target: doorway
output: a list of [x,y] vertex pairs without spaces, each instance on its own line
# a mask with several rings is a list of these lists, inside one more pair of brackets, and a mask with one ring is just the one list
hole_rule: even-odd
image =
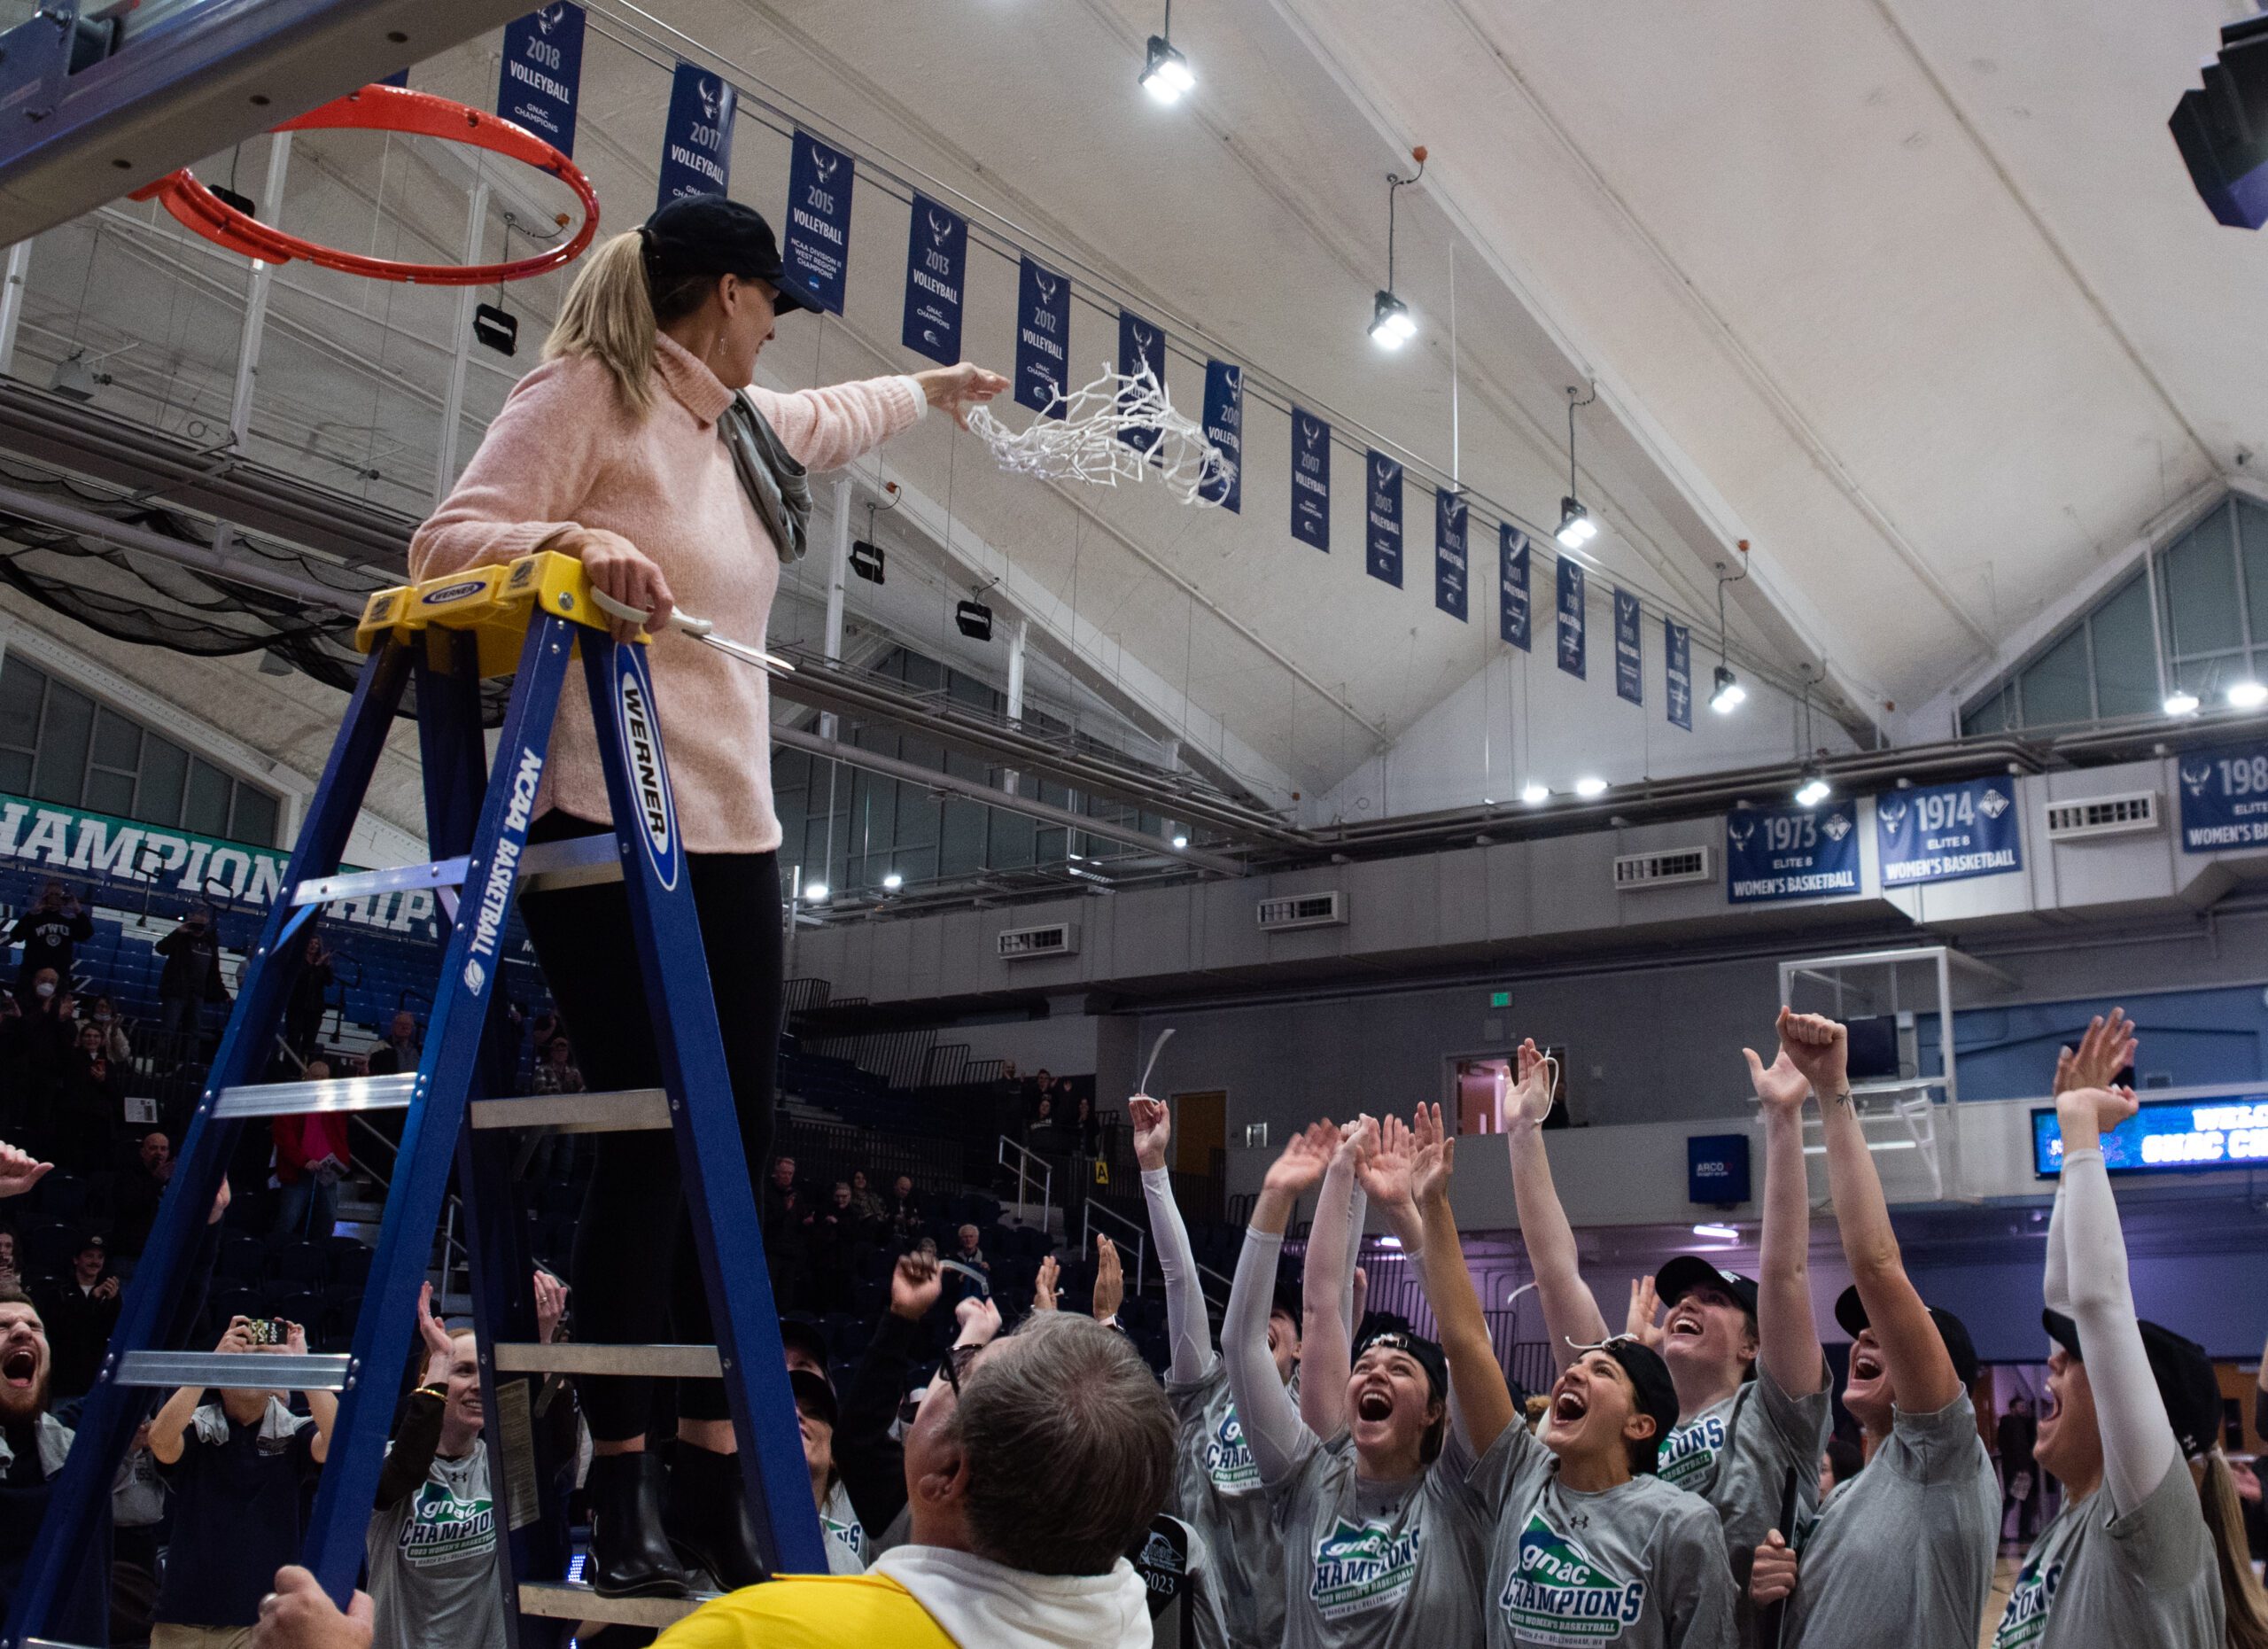
[[1173,1122],[1169,1164],[1177,1202],[1184,1210],[1198,1218],[1218,1222],[1223,1217],[1225,1178],[1227,1092],[1223,1089],[1174,1093],[1169,1096]]
[[[1455,1132],[1462,1135],[1496,1132],[1495,1087],[1500,1081],[1509,1085],[1514,1067],[1513,1052],[1456,1056],[1451,1059],[1449,1076]],[[1553,1045],[1543,1051],[1557,1062],[1554,1069],[1553,1106],[1543,1124],[1547,1129],[1568,1126],[1565,1049]]]

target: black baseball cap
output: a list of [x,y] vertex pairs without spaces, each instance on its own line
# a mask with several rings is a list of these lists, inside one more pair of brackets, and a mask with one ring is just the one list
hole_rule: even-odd
[[1274,1290],[1270,1312],[1270,1317],[1280,1315],[1288,1317],[1295,1326],[1302,1325],[1304,1313],[1303,1296],[1303,1284],[1295,1280],[1280,1280]]
[[[1950,1311],[1930,1305],[1927,1310],[1938,1330],[1959,1381],[1965,1390],[1974,1381],[1979,1365],[1972,1340],[1961,1320]],[[1835,1308],[1836,1321],[1853,1338],[1869,1326],[1868,1317],[1854,1284],[1846,1287],[1838,1297]]]
[[1643,1474],[1655,1471],[1660,1445],[1676,1426],[1681,1407],[1667,1365],[1659,1354],[1636,1339],[1627,1335],[1613,1337],[1599,1349],[1620,1365],[1631,1382],[1638,1410],[1655,1420],[1656,1428],[1649,1447],[1634,1454],[1633,1469]]
[[828,1382],[805,1368],[790,1371],[790,1385],[798,1411],[808,1409],[832,1428],[839,1424],[839,1411],[835,1394]]
[[1699,1255],[1687,1254],[1673,1257],[1658,1272],[1655,1280],[1658,1297],[1664,1309],[1674,1305],[1684,1295],[1704,1287],[1720,1288],[1733,1296],[1752,1320],[1758,1313],[1759,1286],[1753,1279],[1720,1269]]
[[[2223,1416],[2223,1399],[2210,1358],[2201,1345],[2159,1325],[2143,1319],[2138,1323],[2155,1384],[2185,1458],[2194,1458],[2218,1446]],[[2075,1321],[2050,1309],[2042,1312],[2043,1324],[2051,1337],[2074,1357],[2085,1361]]]
[[74,1255],[92,1251],[107,1253],[106,1238],[99,1231],[89,1231],[82,1235],[74,1251]]
[[778,290],[775,312],[782,315],[798,309],[819,313],[823,307],[796,276],[785,268],[773,229],[759,212],[719,193],[681,196],[661,206],[640,229],[649,279],[728,274],[767,282]]
[[780,1332],[784,1351],[803,1350],[831,1378],[831,1361],[829,1349],[824,1334],[816,1319],[804,1312],[784,1314],[780,1319]]
[[1375,1347],[1400,1350],[1411,1357],[1426,1373],[1431,1397],[1445,1399],[1448,1387],[1448,1369],[1445,1354],[1438,1342],[1410,1331],[1390,1327],[1373,1330],[1355,1345],[1352,1361],[1358,1362],[1367,1350]]

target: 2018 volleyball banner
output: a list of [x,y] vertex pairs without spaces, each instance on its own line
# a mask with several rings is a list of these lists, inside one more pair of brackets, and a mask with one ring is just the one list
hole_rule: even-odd
[[1462,622],[1468,621],[1468,564],[1467,543],[1468,505],[1460,496],[1446,488],[1436,493],[1435,525],[1435,603],[1438,609]]
[[1637,597],[1618,587],[1613,589],[1615,681],[1618,696],[1635,704],[1643,704],[1643,657],[1641,642],[1641,607]]
[[1532,631],[1530,587],[1531,567],[1531,544],[1526,533],[1508,524],[1500,524],[1500,641],[1525,651],[1531,650]]
[[2268,743],[2185,754],[2178,762],[2182,849],[2188,853],[2268,844]]
[[1242,369],[1232,362],[1208,360],[1201,424],[1208,439],[1226,462],[1227,467],[1200,486],[1199,494],[1232,513],[1240,513],[1243,449],[1242,438],[1244,407]]
[[1581,680],[1587,676],[1587,582],[1583,569],[1564,556],[1557,561],[1556,595],[1557,649],[1558,668]]
[[1366,454],[1365,566],[1371,576],[1398,588],[1402,585],[1403,503],[1403,465],[1372,449]]
[[967,244],[967,221],[916,192],[913,198],[910,225],[902,340],[905,346],[942,364],[953,365],[960,360]]
[[[1117,370],[1124,377],[1137,377],[1146,369],[1162,391],[1167,382],[1167,354],[1163,329],[1129,310],[1120,310]],[[1120,440],[1146,454],[1157,444],[1161,432],[1154,427],[1131,427],[1119,432]]]
[[1826,806],[1746,810],[1728,816],[1726,822],[1727,896],[1733,904],[1853,895],[1860,891],[1856,804],[1845,799]]
[[507,25],[503,35],[497,112],[501,117],[525,128],[568,156],[572,157],[586,21],[586,12],[570,0],[557,0]]
[[829,314],[843,313],[855,167],[853,157],[799,129],[792,143],[786,230],[781,247],[783,263]]
[[1328,553],[1330,546],[1332,432],[1329,423],[1295,407],[1292,410],[1292,446],[1291,532],[1295,540]]
[[657,207],[685,196],[727,191],[732,135],[737,99],[737,90],[722,77],[694,64],[680,62],[676,66],[666,118],[657,193]]
[[1062,416],[1058,402],[1066,392],[1071,287],[1067,278],[1025,257],[1021,260],[1014,388],[1014,400],[1033,411]]
[[2005,776],[1960,783],[1884,793],[1876,800],[1876,840],[1884,888],[2016,872],[2023,868],[2019,813],[2014,780]]
[[1666,665],[1666,701],[1667,719],[1671,724],[1687,731],[1691,731],[1691,674],[1689,627],[1666,617],[1664,622]]

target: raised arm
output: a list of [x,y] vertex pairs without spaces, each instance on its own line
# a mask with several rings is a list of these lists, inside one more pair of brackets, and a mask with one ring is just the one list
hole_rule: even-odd
[[913,376],[895,376],[784,393],[753,386],[744,393],[773,427],[788,452],[813,472],[836,469],[871,451],[924,416],[931,401],[923,382]]
[[1337,1130],[1319,1124],[1292,1138],[1263,1181],[1239,1256],[1222,1334],[1222,1356],[1243,1433],[1263,1484],[1280,1482],[1295,1472],[1316,1445],[1316,1435],[1303,1424],[1279,1378],[1267,1344],[1267,1326],[1283,1235],[1299,1196],[1318,1185],[1337,1143]]
[[1474,1457],[1485,1456],[1516,1418],[1512,1400],[1496,1357],[1482,1306],[1465,1262],[1448,1194],[1454,1161],[1454,1140],[1446,1135],[1438,1106],[1418,1108],[1411,1179],[1413,1199],[1425,1233],[1418,1272],[1436,1318],[1440,1340],[1449,1369],[1453,1413]]
[[1827,1373],[1812,1306],[1808,1277],[1809,1202],[1802,1134],[1802,1108],[1806,1090],[1819,1091],[1824,1105],[1830,1086],[1841,1089],[1846,1110],[1849,1099],[1840,1025],[1832,1026],[1832,1046],[1810,1037],[1791,1040],[1789,1028],[1798,1020],[1783,1007],[1779,1020],[1781,1047],[1773,1066],[1766,1069],[1753,1050],[1743,1049],[1765,1115],[1767,1171],[1758,1307],[1759,1362],[1783,1392],[1805,1397],[1822,1389]]
[[1552,1103],[1550,1066],[1529,1038],[1518,1050],[1518,1082],[1507,1094],[1503,1116],[1521,1234],[1534,1275],[1556,1366],[1564,1370],[1577,1357],[1570,1344],[1595,1346],[1608,1338],[1608,1330],[1594,1295],[1581,1277],[1579,1248],[1553,1182],[1541,1128]]
[[1356,1180],[1355,1162],[1363,1140],[1377,1139],[1376,1123],[1365,1116],[1342,1134],[1322,1181],[1309,1238],[1302,1274],[1300,1412],[1304,1424],[1320,1438],[1335,1437],[1345,1426],[1345,1396],[1351,1367],[1351,1334],[1347,1301],[1363,1198]]
[[[2109,1015],[2093,1018],[2076,1051],[2069,1047],[2060,1049],[2051,1092],[2055,1097],[2075,1088],[2107,1087],[2131,1062],[2139,1042],[2121,1007],[2114,1007]],[[2066,1231],[2064,1179],[2059,1175],[2051,1216],[2045,1263],[2044,1290],[2046,1306],[2063,1315],[2071,1316],[2068,1257],[2063,1236]]]
[[1166,1157],[1170,1138],[1170,1113],[1163,1102],[1138,1093],[1129,1100],[1129,1114],[1150,1226],[1165,1287],[1170,1354],[1168,1379],[1176,1384],[1192,1384],[1208,1377],[1216,1362],[1205,1299],[1186,1229],[1174,1196]]
[[[1830,1191],[1844,1252],[1870,1326],[1880,1342],[1899,1408],[1915,1414],[1933,1413],[1954,1401],[1961,1388],[1941,1334],[1907,1275],[1884,1194],[1848,1087],[1846,1028],[1818,1015],[1793,1015],[1783,1007],[1779,1024],[1781,1054],[1769,1071],[1749,1054],[1758,1094],[1765,1101],[1768,1132],[1775,1112],[1785,1108],[1798,1136],[1804,1086],[1817,1094],[1821,1109]],[[1791,1087],[1781,1076],[1782,1067],[1792,1065],[1803,1085]]]
[[[161,1465],[171,1466],[179,1463],[184,1451],[184,1435],[204,1396],[204,1387],[181,1388],[170,1396],[150,1422],[147,1441],[152,1457]],[[240,1315],[233,1318],[214,1349],[218,1353],[249,1354],[252,1350],[249,1319]]]

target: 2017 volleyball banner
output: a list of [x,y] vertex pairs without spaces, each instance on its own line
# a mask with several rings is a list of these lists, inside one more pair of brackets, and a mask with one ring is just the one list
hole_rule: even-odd
[[1634,704],[1643,704],[1643,659],[1641,642],[1641,607],[1637,597],[1618,587],[1613,589],[1615,678],[1617,696]]
[[1202,409],[1201,424],[1207,438],[1225,461],[1228,466],[1200,486],[1200,495],[1232,513],[1241,513],[1243,401],[1242,369],[1234,363],[1208,359]]
[[1026,257],[1021,259],[1014,387],[1014,400],[1033,411],[1062,416],[1059,402],[1068,388],[1066,373],[1069,332],[1070,288],[1068,279]]
[[525,128],[568,156],[572,157],[586,21],[586,12],[570,0],[557,0],[507,25],[503,35],[497,111],[501,117]]
[[[1167,353],[1162,329],[1129,310],[1120,310],[1117,370],[1124,377],[1136,377],[1147,369],[1161,391],[1166,384]],[[1135,427],[1121,430],[1118,439],[1146,453],[1155,447],[1161,433],[1155,427]]]
[[1462,622],[1468,621],[1468,564],[1467,544],[1468,505],[1460,496],[1446,488],[1436,493],[1435,527],[1435,602],[1438,609]]
[[1295,407],[1292,410],[1292,447],[1291,530],[1293,539],[1327,553],[1330,548],[1332,433],[1329,423]]
[[1666,617],[1664,622],[1666,665],[1666,698],[1667,719],[1671,724],[1689,732],[1691,728],[1690,628]]
[[855,167],[853,157],[799,129],[793,136],[786,231],[781,248],[783,263],[827,313],[843,313]]
[[967,244],[967,221],[916,192],[913,198],[910,225],[902,341],[909,348],[942,364],[953,365],[960,360]]
[[2178,762],[2180,798],[2181,845],[2186,852],[2207,852],[2268,844],[2268,743],[2185,754]]
[[1500,524],[1500,641],[1525,651],[1531,650],[1532,630],[1530,597],[1531,544],[1526,533],[1508,524]]
[[1886,793],[1876,798],[1876,838],[1883,887],[1887,888],[2016,872],[2023,868],[2019,813],[2013,778],[2002,777]]
[[1858,831],[1854,803],[1845,799],[1826,806],[1749,810],[1728,815],[1726,821],[1727,897],[1734,904],[1854,895],[1860,891]]
[[1581,680],[1587,674],[1587,582],[1583,569],[1564,556],[1557,561],[1557,649],[1558,668]]
[[1372,449],[1366,454],[1365,563],[1369,575],[1398,588],[1402,585],[1403,498],[1403,465]]
[[737,99],[737,90],[722,77],[694,64],[680,62],[676,66],[666,119],[656,201],[657,207],[685,196],[727,191],[732,135]]

